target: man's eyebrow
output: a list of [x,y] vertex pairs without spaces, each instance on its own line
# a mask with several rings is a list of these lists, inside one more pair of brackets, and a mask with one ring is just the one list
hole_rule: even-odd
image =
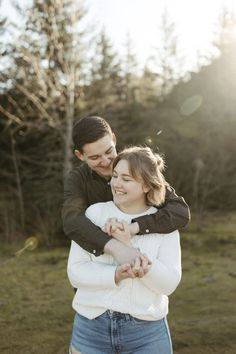
[[86,157],[90,158],[99,157],[99,155],[89,155]]
[[114,147],[112,145],[104,152],[107,153]]

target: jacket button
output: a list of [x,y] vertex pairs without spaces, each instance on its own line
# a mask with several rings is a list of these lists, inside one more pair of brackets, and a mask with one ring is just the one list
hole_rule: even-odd
[[149,229],[146,229],[145,232],[148,233],[149,233]]

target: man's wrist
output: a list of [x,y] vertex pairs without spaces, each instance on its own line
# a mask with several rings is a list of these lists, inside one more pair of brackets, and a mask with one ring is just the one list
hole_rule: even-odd
[[134,222],[130,224],[129,227],[131,235],[132,236],[133,236],[139,233],[140,230],[138,222]]
[[112,238],[105,244],[104,249],[104,253],[114,256],[115,252],[116,252],[117,248],[120,244],[120,242],[113,238]]

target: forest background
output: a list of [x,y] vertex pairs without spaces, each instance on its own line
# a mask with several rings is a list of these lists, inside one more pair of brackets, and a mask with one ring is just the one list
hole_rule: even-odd
[[[86,115],[99,115],[105,117],[111,124],[118,138],[118,149],[130,144],[146,144],[164,154],[168,168],[166,172],[167,179],[179,195],[183,195],[197,216],[200,224],[206,210],[235,210],[236,204],[236,172],[235,117],[236,65],[235,15],[225,8],[221,11],[214,41],[215,54],[199,53],[195,72],[186,72],[185,56],[178,49],[178,39],[175,29],[175,24],[166,10],[161,14],[161,38],[152,57],[152,69],[147,65],[140,72],[132,47],[132,41],[127,36],[126,55],[122,57],[114,51],[105,29],[98,35],[94,36],[93,25],[85,27],[86,9],[75,1],[34,1],[31,9],[26,10],[18,9],[24,19],[18,27],[19,34],[15,40],[2,41],[0,62],[1,68],[0,102],[1,172],[0,236],[7,243],[32,234],[39,234],[46,244],[51,244],[56,236],[62,231],[60,215],[63,193],[63,179],[74,163],[71,133],[74,121]],[[1,18],[1,34],[9,30],[10,24],[5,18]]]
[[[186,250],[185,257],[188,268],[201,264],[217,269],[214,254],[210,259],[209,250],[221,250],[220,257],[232,259],[231,246],[235,244],[236,174],[236,146],[235,142],[236,122],[236,57],[235,14],[223,7],[216,25],[217,30],[212,45],[213,53],[198,53],[197,64],[191,71],[186,71],[186,58],[178,49],[178,38],[173,20],[166,9],[161,15],[161,36],[156,47],[156,54],[150,58],[152,65],[146,64],[140,71],[131,41],[127,35],[126,53],[123,57],[115,51],[105,29],[95,36],[93,26],[84,26],[88,10],[73,0],[33,0],[31,8],[25,9],[18,5],[17,9],[23,20],[20,26],[11,23],[0,13],[0,171],[1,178],[0,191],[0,240],[4,250],[3,261],[7,263],[19,245],[30,236],[34,236],[42,246],[51,247],[42,257],[41,263],[50,267],[62,260],[65,269],[66,252],[57,253],[53,247],[67,243],[62,227],[60,214],[63,197],[63,180],[72,166],[79,163],[73,156],[73,146],[71,136],[74,121],[87,115],[100,115],[109,121],[118,139],[118,150],[127,145],[134,144],[148,145],[165,156],[167,167],[166,173],[167,179],[179,195],[183,195],[192,210],[193,222],[189,229],[191,240],[185,241]],[[32,262],[40,258],[40,253],[20,264],[17,281],[13,276],[13,284],[17,287],[24,277],[23,273],[33,269]],[[188,348],[188,338],[179,340],[180,353],[196,353]],[[224,278],[228,286],[236,275],[231,269],[231,263],[227,265],[229,279]],[[17,38],[5,40],[10,28],[17,28]],[[194,272],[188,279],[185,290],[191,287],[191,279],[197,281],[199,274]],[[214,283],[217,277],[207,274],[202,277],[208,283]],[[18,353],[37,353],[37,349],[21,349],[19,342]],[[199,260],[200,253],[208,256],[208,263]],[[197,259],[188,253],[188,247],[195,250]],[[45,349],[44,353],[57,352],[56,348]],[[5,345],[6,353],[15,351]],[[20,293],[19,305],[25,299]],[[230,324],[233,333],[235,317]],[[225,342],[220,337],[218,345]],[[197,346],[196,354],[202,352]],[[221,346],[219,353],[225,353]],[[4,287],[11,292],[12,287]],[[27,274],[33,280],[33,274]],[[230,341],[235,341],[232,334]]]

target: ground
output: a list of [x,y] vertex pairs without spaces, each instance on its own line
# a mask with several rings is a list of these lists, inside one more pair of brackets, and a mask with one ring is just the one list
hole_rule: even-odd
[[[234,306],[236,290],[235,246],[236,240],[236,214],[232,213],[224,216],[212,215],[206,219],[203,231],[197,231],[194,222],[186,231],[181,232],[182,248],[183,272],[182,282],[176,291],[170,298],[170,312],[168,319],[172,337],[175,354],[236,354],[236,319]],[[14,254],[20,245],[2,245],[0,253],[0,277],[1,281],[0,294],[0,354],[67,354],[73,318],[73,311],[71,307],[73,292],[67,279],[66,268],[68,252],[68,247],[45,248],[41,246],[32,252],[26,251],[17,258]]]

